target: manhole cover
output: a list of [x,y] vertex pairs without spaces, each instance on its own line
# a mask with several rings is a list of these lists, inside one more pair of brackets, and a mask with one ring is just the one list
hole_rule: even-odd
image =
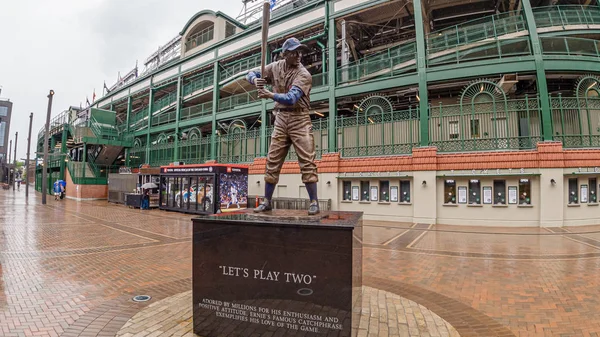
[[147,301],[151,299],[151,297],[147,295],[139,295],[134,297],[133,296],[133,301],[138,302],[143,302]]
[[308,288],[302,288],[297,291],[298,294],[302,296],[309,296],[313,294],[313,290]]

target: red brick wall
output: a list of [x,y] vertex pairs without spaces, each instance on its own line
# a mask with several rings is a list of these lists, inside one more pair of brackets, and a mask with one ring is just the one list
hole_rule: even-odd
[[108,185],[77,185],[73,183],[72,179],[68,170],[66,170],[66,175],[65,179],[67,184],[66,194],[67,198],[76,199],[108,199]]
[[[433,147],[414,148],[412,155],[356,158],[341,158],[337,152],[324,155],[322,159],[317,161],[318,173],[361,172],[429,171],[486,169],[493,168],[503,169],[538,168],[593,167],[600,166],[600,149],[563,149],[561,142],[539,142],[535,150],[523,151],[505,151],[441,154]],[[266,158],[256,158],[249,168],[249,174],[264,174],[266,165]],[[281,173],[286,174],[300,174],[300,169],[297,161],[289,161],[284,164]]]

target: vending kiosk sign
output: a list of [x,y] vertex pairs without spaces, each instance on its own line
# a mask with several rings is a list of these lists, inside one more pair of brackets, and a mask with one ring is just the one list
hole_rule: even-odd
[[170,210],[188,213],[211,214],[238,210],[247,208],[248,188],[248,167],[239,165],[202,164],[197,165],[165,166],[161,167],[160,188],[160,209]]

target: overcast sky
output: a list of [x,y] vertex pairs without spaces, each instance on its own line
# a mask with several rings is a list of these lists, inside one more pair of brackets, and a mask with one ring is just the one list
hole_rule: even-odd
[[123,75],[131,70],[139,59],[140,73],[143,68],[143,61],[161,45],[177,35],[189,19],[197,12],[204,9],[219,10],[235,18],[242,9],[242,0],[174,0],[170,1],[156,0],[22,0],[18,1],[0,1],[0,85],[2,89],[0,97],[9,98],[14,104],[9,136],[14,145],[15,131],[19,133],[17,158],[25,158],[30,111],[34,113],[31,150],[33,158],[38,131],[44,126],[47,108],[47,96],[50,89],[55,90],[52,117],[72,106],[85,105],[86,96],[91,100],[95,88],[97,99],[101,97],[104,80],[109,87],[116,82],[119,70]]

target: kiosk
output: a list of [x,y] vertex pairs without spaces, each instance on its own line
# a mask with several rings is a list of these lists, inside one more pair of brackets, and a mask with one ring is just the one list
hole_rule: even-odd
[[241,165],[207,164],[193,165],[163,166],[160,171],[159,204],[160,209],[189,213],[204,214],[212,214],[243,209],[247,208],[248,190],[248,167]]

